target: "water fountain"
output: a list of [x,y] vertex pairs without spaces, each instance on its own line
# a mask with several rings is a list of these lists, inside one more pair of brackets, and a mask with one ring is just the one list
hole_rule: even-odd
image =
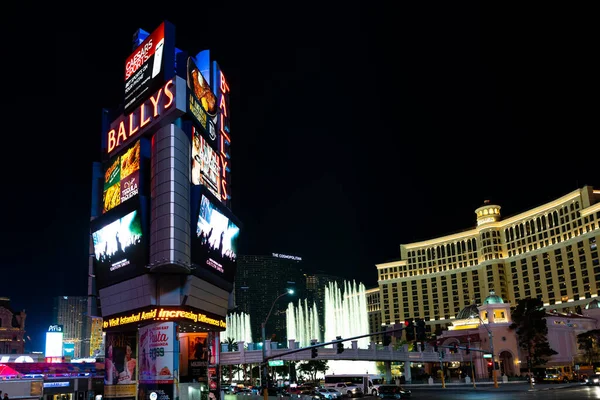
[[226,343],[229,338],[235,339],[235,342],[242,341],[246,344],[251,343],[252,339],[250,319],[250,315],[242,312],[243,313],[234,313],[226,315],[226,330],[221,335],[221,342]]
[[[364,335],[369,333],[366,293],[364,284],[344,281],[343,292],[336,282],[331,282],[325,287],[324,308],[324,317],[320,320],[316,305],[309,306],[306,300],[299,300],[297,306],[289,302],[286,315],[287,321],[287,337],[298,342],[300,347],[305,347],[311,345],[311,340],[315,339],[319,342],[329,342],[335,340],[337,336],[347,338]],[[375,362],[363,361],[332,361],[328,362],[327,374],[334,374],[365,372],[376,373]],[[366,349],[371,340],[368,336],[364,338],[356,339],[358,348]],[[320,329],[321,320],[325,327],[325,335],[321,338]],[[348,348],[351,346],[350,342],[344,342],[344,347]]]

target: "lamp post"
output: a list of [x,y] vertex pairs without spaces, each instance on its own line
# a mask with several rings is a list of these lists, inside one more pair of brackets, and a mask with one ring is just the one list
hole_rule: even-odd
[[266,324],[277,301],[283,296],[290,295],[294,293],[294,289],[289,289],[284,293],[280,294],[273,302],[269,311],[264,321],[261,325],[262,343],[262,362],[263,366],[262,370],[261,383],[263,387],[263,394],[264,400],[268,400],[268,388],[267,377],[268,375],[266,359]]
[[498,388],[498,383],[496,371],[496,365],[494,349],[493,340],[493,334],[492,332],[484,322],[478,312],[477,316],[488,333],[490,342],[490,349],[492,357],[492,373],[494,388]]

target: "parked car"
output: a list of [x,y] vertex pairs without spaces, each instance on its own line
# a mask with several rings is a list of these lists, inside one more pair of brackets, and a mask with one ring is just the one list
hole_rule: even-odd
[[312,389],[314,390],[304,390],[300,392],[299,397],[305,400],[309,398],[315,400],[325,400],[325,399],[329,400],[331,398],[325,396],[330,396],[327,392],[327,394],[323,393],[318,390]]
[[379,385],[379,399],[399,399],[410,398],[412,394],[410,390],[405,388],[401,386],[393,385]]

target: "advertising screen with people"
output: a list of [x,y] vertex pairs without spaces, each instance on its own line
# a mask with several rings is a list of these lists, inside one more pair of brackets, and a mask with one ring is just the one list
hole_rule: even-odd
[[[105,397],[110,398],[135,396],[136,392],[137,372],[137,358],[136,354],[137,348],[136,331],[129,332],[107,332],[105,346],[105,377],[104,381],[105,389]],[[115,387],[119,384],[119,388]]]
[[[121,208],[119,214],[105,214],[106,218],[98,219],[92,222],[99,222],[92,225],[92,237],[94,249],[94,263],[96,280],[98,288],[103,288],[130,278],[146,273],[147,241],[143,232],[141,210],[140,208],[127,207],[126,209]],[[104,221],[109,221],[104,225],[100,225]]]
[[221,276],[231,283],[235,274],[240,228],[232,219],[231,214],[221,207],[214,197],[207,193],[203,193],[200,198],[200,202],[197,222],[195,228],[195,235],[192,236],[192,262],[200,267],[207,269]]

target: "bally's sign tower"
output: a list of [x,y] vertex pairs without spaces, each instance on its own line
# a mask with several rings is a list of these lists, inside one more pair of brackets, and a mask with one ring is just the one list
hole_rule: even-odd
[[219,370],[220,333],[226,329],[226,317],[233,285],[241,224],[230,209],[231,145],[229,99],[230,89],[223,71],[207,50],[192,55],[175,47],[175,27],[165,20],[150,33],[139,29],[133,36],[133,50],[124,64],[123,104],[103,112],[102,159],[94,164],[90,234],[91,277],[90,292],[97,297],[104,330],[105,375],[104,397],[146,400],[159,397],[163,400],[177,399],[180,393],[207,390],[219,396]]

